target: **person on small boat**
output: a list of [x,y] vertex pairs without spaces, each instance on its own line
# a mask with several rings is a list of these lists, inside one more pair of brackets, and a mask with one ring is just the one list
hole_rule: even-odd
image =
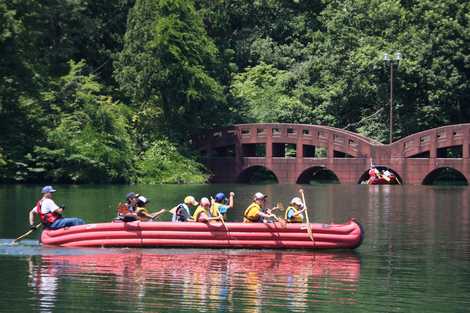
[[304,218],[303,213],[305,211],[305,207],[303,203],[299,197],[295,197],[290,201],[290,206],[286,209],[285,214],[285,218],[287,222],[292,223],[302,223]]
[[138,198],[140,195],[134,192],[129,192],[126,196],[126,202],[124,203],[119,203],[117,210],[118,211],[118,215],[117,219],[126,222],[130,222],[135,221],[139,219],[135,211],[136,211],[137,206]]
[[62,215],[65,208],[64,206],[58,206],[52,198],[53,194],[56,190],[51,186],[46,186],[41,189],[42,196],[40,200],[36,204],[34,208],[30,210],[29,217],[29,222],[31,229],[35,229],[34,222],[35,215],[39,215],[39,217],[44,227],[48,229],[56,229],[73,226],[85,224],[85,222],[82,218],[72,217],[67,218]]
[[194,197],[189,195],[185,197],[184,202],[179,204],[174,208],[169,211],[173,214],[172,219],[173,222],[181,222],[194,221],[191,215],[191,208],[196,208],[199,204],[195,199]]
[[243,223],[261,223],[273,219],[277,220],[277,217],[275,215],[264,209],[265,201],[267,196],[260,192],[256,192],[254,196],[253,201],[244,212],[244,218]]
[[234,199],[235,193],[230,191],[229,196],[228,202],[227,204],[227,199],[224,193],[220,192],[218,193],[217,193],[211,206],[210,212],[212,216],[217,216],[222,215],[224,219],[225,217],[226,219],[227,212],[228,210],[233,208],[234,203]]
[[202,222],[206,223],[212,220],[221,220],[220,214],[219,216],[211,216],[210,210],[211,206],[211,203],[209,199],[205,197],[204,197],[200,199],[200,204],[195,211],[193,215],[193,217],[194,221],[198,222]]
[[149,200],[145,197],[141,195],[137,198],[137,200],[135,212],[140,221],[151,221],[156,219],[157,218],[166,211],[165,209],[161,209],[160,211],[153,213],[149,213],[149,212],[146,207],[146,206],[149,202]]
[[367,181],[368,184],[371,184],[380,179],[381,175],[379,170],[374,166],[370,168],[368,172],[369,176],[369,179]]

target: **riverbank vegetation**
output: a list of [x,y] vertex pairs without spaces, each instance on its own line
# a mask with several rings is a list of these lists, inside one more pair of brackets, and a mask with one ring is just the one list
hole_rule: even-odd
[[0,175],[2,182],[36,182],[103,183],[114,182],[175,183],[204,182],[209,175],[198,162],[190,142],[191,137],[214,127],[246,122],[282,122],[320,124],[351,130],[384,142],[388,137],[389,65],[383,61],[383,53],[402,53],[402,59],[395,71],[394,137],[398,138],[433,127],[470,121],[470,4],[464,1],[330,0],[317,1],[289,0],[226,1],[218,0],[122,0],[69,1],[10,0],[0,3]]

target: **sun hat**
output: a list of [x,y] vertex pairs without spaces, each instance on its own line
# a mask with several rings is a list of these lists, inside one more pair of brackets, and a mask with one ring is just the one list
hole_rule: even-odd
[[209,205],[211,204],[208,198],[204,197],[202,198],[201,198],[200,202],[201,206]]
[[198,203],[193,196],[186,196],[184,199],[184,203],[187,205],[192,204],[190,205],[197,206],[198,204]]
[[56,192],[55,188],[54,190],[52,186],[48,185],[49,186],[44,186],[42,189],[41,193],[51,193]]
[[292,198],[292,199],[290,203],[293,204],[297,205],[302,208],[304,206],[301,199],[299,197],[296,197]]
[[254,199],[257,200],[261,200],[267,198],[267,195],[262,194],[264,193],[258,192],[254,194]]
[[139,202],[144,203],[142,204],[147,204],[149,201],[150,200],[143,196],[138,196],[137,198]]

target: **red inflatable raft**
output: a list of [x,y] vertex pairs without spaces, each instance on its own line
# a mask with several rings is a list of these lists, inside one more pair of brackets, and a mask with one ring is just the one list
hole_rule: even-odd
[[44,230],[41,236],[41,244],[74,247],[180,247],[203,248],[269,248],[292,249],[339,249],[346,248],[353,249],[359,246],[363,239],[364,233],[360,224],[353,219],[343,224],[327,224],[311,223],[314,241],[309,238],[306,224],[256,223],[215,223],[211,224],[191,222],[182,223],[166,222],[133,222],[127,223],[117,222],[89,224],[56,230]]

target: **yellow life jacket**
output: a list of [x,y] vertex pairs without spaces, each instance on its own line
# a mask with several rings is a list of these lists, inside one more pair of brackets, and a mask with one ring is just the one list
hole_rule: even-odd
[[193,214],[193,220],[197,222],[199,218],[199,217],[203,212],[209,217],[211,216],[209,212],[203,207],[202,206],[198,206]]
[[216,217],[220,215],[221,215],[219,209],[219,207],[222,205],[219,203],[215,203],[217,202],[213,203],[210,209],[210,214],[212,217]]
[[244,212],[244,222],[247,223],[254,223],[259,222],[260,218],[259,217],[259,213],[260,213],[262,209],[261,209],[260,205],[255,202],[253,202]]
[[137,215],[139,219],[139,220],[143,221],[147,221],[150,219],[145,215],[150,213],[148,211],[145,207],[137,207],[135,210],[135,212]]
[[[295,215],[298,211],[295,207],[291,206],[290,206],[286,209],[285,214],[285,219],[290,223],[302,223],[303,221],[303,215],[301,214]],[[290,220],[288,217],[288,212],[292,210],[294,211],[294,215]]]

